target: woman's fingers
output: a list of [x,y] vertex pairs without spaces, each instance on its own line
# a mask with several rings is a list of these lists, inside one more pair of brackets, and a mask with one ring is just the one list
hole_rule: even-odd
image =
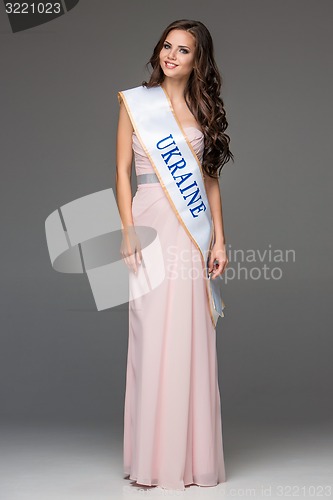
[[138,265],[142,263],[142,257],[141,246],[140,241],[137,235],[132,231],[131,234],[127,234],[123,239],[121,245],[120,253],[122,254],[124,262],[130,270],[136,273],[138,269]]
[[213,259],[213,264],[211,265],[213,269],[212,274],[212,279],[216,279],[216,277],[222,274],[223,274],[228,263],[228,258],[223,259],[221,258],[219,259]]
[[129,265],[129,267],[132,271],[136,273],[137,271],[137,265],[135,252],[128,257]]
[[134,253],[128,255],[123,257],[123,259],[128,268],[132,271],[136,273],[137,271],[137,265],[136,258]]
[[[131,270],[137,273],[138,269],[138,265],[140,265],[142,261],[142,259],[141,250],[136,249],[134,253],[130,256],[130,264]],[[141,258],[140,256],[141,254]]]

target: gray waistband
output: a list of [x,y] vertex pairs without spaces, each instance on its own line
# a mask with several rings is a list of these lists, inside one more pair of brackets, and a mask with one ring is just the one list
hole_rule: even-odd
[[159,183],[159,180],[156,174],[157,173],[147,173],[143,174],[137,175],[137,184],[148,183]]

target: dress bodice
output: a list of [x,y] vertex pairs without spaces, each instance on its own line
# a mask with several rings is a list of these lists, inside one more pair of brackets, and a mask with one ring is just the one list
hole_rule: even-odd
[[[137,136],[133,131],[133,136],[132,146],[134,153],[136,176],[144,173],[151,173],[155,172],[153,167],[143,148]],[[189,127],[184,127],[184,130],[194,150],[200,161],[202,160],[203,151],[204,149],[204,136],[202,132],[195,127],[191,126]]]

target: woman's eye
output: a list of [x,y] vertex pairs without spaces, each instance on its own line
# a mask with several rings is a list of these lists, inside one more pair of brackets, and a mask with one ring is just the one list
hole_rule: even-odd
[[[179,49],[181,53],[188,54],[189,52],[189,50],[184,48],[181,48]],[[166,49],[170,49],[171,47],[168,43],[164,43],[163,48]]]

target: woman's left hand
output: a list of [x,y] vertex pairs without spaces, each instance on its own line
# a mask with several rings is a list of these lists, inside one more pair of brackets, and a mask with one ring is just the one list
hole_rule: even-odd
[[[214,279],[223,273],[229,261],[226,252],[225,245],[221,244],[215,243],[212,248],[210,254],[208,264],[208,269],[209,273],[212,272],[211,278]],[[215,263],[214,261],[219,261]]]

